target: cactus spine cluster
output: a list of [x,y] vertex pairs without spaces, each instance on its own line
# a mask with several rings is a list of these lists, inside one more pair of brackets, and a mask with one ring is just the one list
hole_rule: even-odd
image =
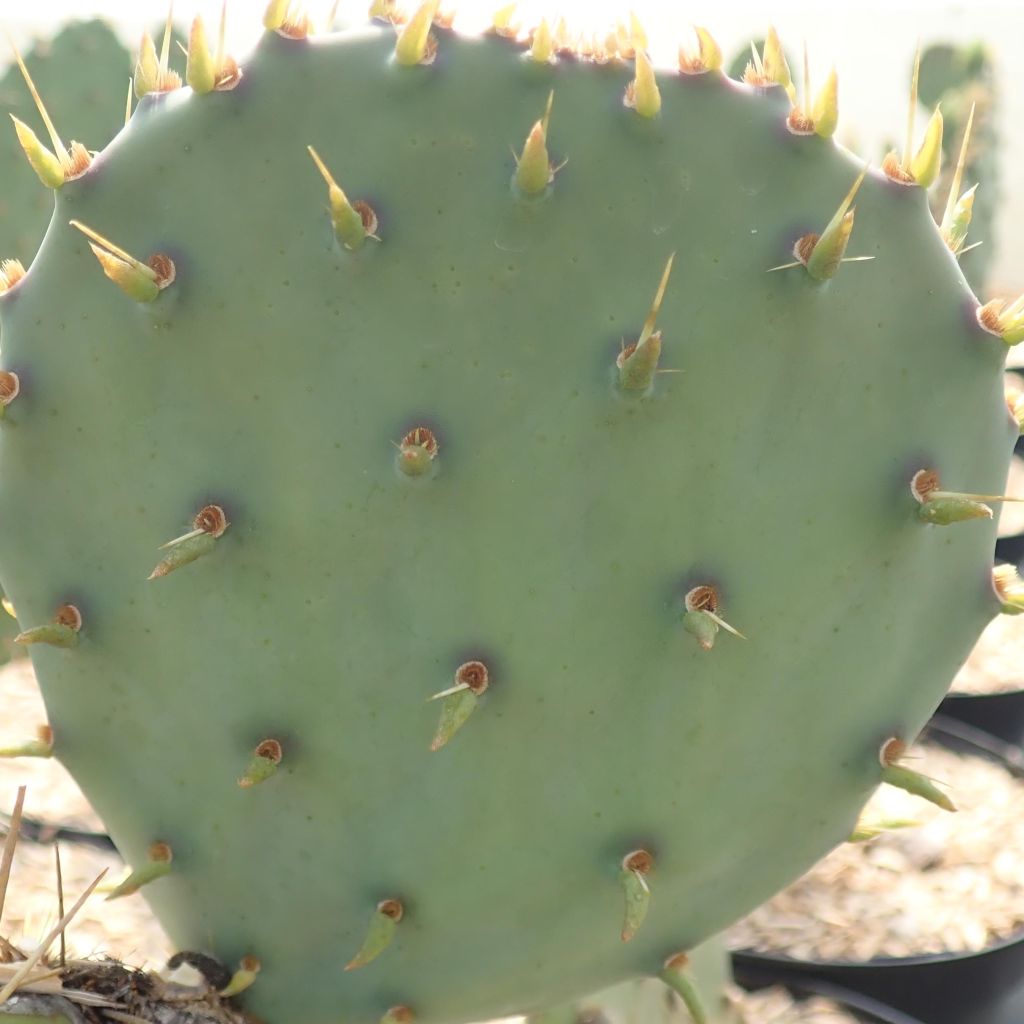
[[797,90],[774,32],[742,85],[722,75],[720,50],[703,28],[672,70],[652,67],[640,26],[584,41],[543,24],[520,43],[508,8],[484,38],[463,38],[437,23],[437,2],[364,28],[316,39],[299,4],[274,0],[257,51],[238,64],[193,27],[184,86],[151,40],[139,50],[134,114],[114,141],[80,167],[24,132],[25,154],[56,198],[52,224],[29,270],[9,276],[0,295],[0,361],[10,397],[0,428],[0,579],[12,598],[48,704],[53,752],[75,775],[134,869],[114,894],[142,890],[176,944],[241,968],[241,1005],[268,1022],[465,1021],[544,1008],[629,977],[659,976],[693,1002],[684,955],[850,836],[866,798],[884,780],[952,808],[951,797],[900,760],[986,623],[1013,603],[1016,580],[992,579],[993,514],[1018,428],[1008,411],[1000,373],[1007,345],[1024,337],[1022,301],[979,307],[928,210],[926,188],[937,175],[941,117],[875,171],[836,146],[837,79]]

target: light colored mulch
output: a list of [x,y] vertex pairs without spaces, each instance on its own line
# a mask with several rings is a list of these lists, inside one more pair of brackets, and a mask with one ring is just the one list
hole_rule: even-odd
[[[109,902],[95,896],[89,899],[65,932],[69,956],[85,958],[105,953],[138,967],[163,968],[167,957],[174,951],[139,893]],[[74,829],[103,832],[102,824],[64,768],[53,758],[21,758],[0,760],[0,811],[9,814],[14,808],[19,785],[27,786],[23,816]],[[17,846],[0,929],[0,934],[25,951],[33,948],[58,919],[54,845],[20,841]],[[0,669],[0,688],[4,712],[0,725],[0,746],[33,737],[36,726],[46,722],[46,713],[28,661],[23,658]],[[106,879],[117,882],[128,873],[118,856],[75,843],[60,843],[60,854],[66,910],[103,868],[108,868]]]
[[844,843],[796,882],[730,929],[730,946],[784,954],[803,959],[862,961],[877,956],[902,957],[928,953],[978,951],[1016,934],[1024,925],[1024,782],[982,757],[958,755],[931,745],[913,749],[907,765],[945,783],[960,812],[951,814],[891,786],[881,786],[862,815],[865,821],[919,820],[921,826],[890,831],[865,844]]

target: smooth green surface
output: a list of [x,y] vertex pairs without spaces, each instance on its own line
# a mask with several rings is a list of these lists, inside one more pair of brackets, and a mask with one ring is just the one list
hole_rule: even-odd
[[[251,952],[264,967],[242,1002],[271,1024],[370,1022],[401,1002],[428,1024],[532,1011],[659,968],[667,955],[702,941],[788,883],[847,834],[880,776],[879,742],[920,729],[997,605],[990,583],[994,523],[921,523],[908,484],[916,469],[935,465],[947,488],[994,493],[1002,487],[1015,434],[1002,395],[1003,344],[974,323],[972,297],[928,214],[923,193],[868,177],[859,194],[849,255],[876,255],[816,285],[801,268],[770,274],[800,234],[823,228],[860,169],[829,141],[787,135],[782,102],[718,78],[663,76],[661,118],[646,122],[621,105],[629,67],[529,67],[505,42],[443,39],[433,67],[401,68],[388,61],[394,34],[374,29],[315,43],[266,36],[235,92],[149,98],[85,179],[61,190],[56,219],[27,278],[0,302],[2,362],[26,383],[0,430],[0,578],[27,628],[73,600],[86,621],[77,650],[32,650],[62,758],[136,866],[156,839],[172,844],[173,872],[144,890],[175,942],[231,963]],[[179,278],[153,305],[135,305],[103,276],[72,216],[139,256],[171,253]],[[643,400],[615,392],[615,355],[638,334],[669,253],[678,256],[658,320],[666,369]],[[540,203],[512,194],[513,153],[554,85],[551,159],[570,159]],[[440,709],[429,700],[467,659],[485,660],[492,682],[470,719],[441,751],[428,752]],[[232,524],[207,557],[148,583],[159,549],[207,502],[222,503]],[[383,239],[348,253],[334,239],[312,143],[350,196],[373,204]],[[634,941],[622,944],[621,857],[640,846],[655,854],[650,911]],[[721,633],[709,653],[682,627],[683,593],[704,582],[720,587],[720,615],[749,639]],[[362,970],[342,972],[380,898],[406,904],[392,947]],[[393,442],[424,424],[440,441],[435,473],[411,480],[396,470]],[[257,741],[280,739],[285,756],[273,779],[246,790],[235,781]]]

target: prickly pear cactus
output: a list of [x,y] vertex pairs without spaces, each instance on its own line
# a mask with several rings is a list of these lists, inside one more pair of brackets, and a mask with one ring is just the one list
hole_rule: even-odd
[[[129,54],[106,22],[98,20],[69,23],[49,41],[25,55],[25,62],[55,121],[67,127],[91,148],[100,149],[110,141],[124,123],[125,89],[130,67]],[[15,135],[8,127],[0,136],[0,252],[4,258],[16,258],[27,261],[35,254],[52,212],[52,200],[29,167]],[[0,108],[43,131],[31,98],[16,64],[12,63],[0,80]]]
[[140,887],[176,943],[241,968],[227,989],[266,1022],[462,1021],[542,1009],[629,978],[655,974],[691,997],[683,953],[782,887],[849,834],[868,795],[885,780],[952,807],[949,796],[900,761],[988,620],[1021,604],[1015,579],[993,586],[991,496],[1000,494],[1016,432],[1003,396],[1001,362],[1022,329],[1018,305],[979,308],[927,209],[939,149],[933,120],[920,148],[868,172],[835,144],[836,78],[799,102],[773,32],[743,85],[725,78],[715,43],[703,29],[676,69],[654,71],[636,35],[571,45],[544,26],[525,50],[499,31],[471,40],[429,26],[435,2],[409,20],[312,40],[291,5],[272,2],[259,48],[238,67],[193,31],[185,88],[150,46],[135,69],[140,102],[125,130],[93,161],[23,138],[29,158],[57,197],[52,225],[28,274],[10,273],[0,303],[4,416],[0,429],[0,570],[43,685],[57,755],[79,781],[135,870],[113,895]]

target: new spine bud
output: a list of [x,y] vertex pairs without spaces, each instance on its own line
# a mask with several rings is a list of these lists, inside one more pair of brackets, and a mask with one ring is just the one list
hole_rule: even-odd
[[260,783],[271,777],[276,771],[281,762],[283,755],[282,744],[277,740],[270,737],[261,741],[253,751],[249,764],[244,774],[238,780],[238,786],[248,788]]
[[855,210],[851,205],[867,173],[867,166],[865,166],[821,234],[809,233],[800,237],[792,249],[796,261],[769,268],[769,273],[803,265],[812,279],[823,282],[833,277],[842,263],[868,260],[874,258],[869,256],[857,257],[846,257],[845,253],[854,224]]
[[225,53],[226,14],[227,0],[223,1],[216,52],[210,50],[201,16],[197,15],[192,23],[187,52],[186,81],[196,94],[207,94],[215,90],[222,91],[233,89],[242,77],[236,61]]
[[804,67],[802,97],[802,102],[794,105],[787,118],[787,126],[792,133],[798,135],[810,135],[815,134],[823,138],[831,137],[835,130],[838,117],[837,94],[837,75],[833,67],[824,85],[812,103],[808,51],[805,43],[803,59]]
[[24,267],[20,260],[16,259],[5,259],[0,262],[0,295],[4,294],[12,288],[25,277],[26,272]]
[[532,34],[529,55],[530,60],[534,63],[543,65],[555,62],[554,43],[549,25],[546,19],[542,18]]
[[927,189],[936,179],[940,170],[943,126],[941,111],[936,108],[926,129],[923,141],[916,154],[912,152],[920,63],[920,50],[917,51],[912,76],[905,143],[902,157],[895,151],[888,153],[882,164],[882,170],[892,181],[902,184],[917,185]]
[[441,715],[430,747],[430,751],[436,751],[445,746],[476,710],[482,696],[489,687],[489,670],[482,661],[468,661],[459,666],[455,673],[453,686],[431,696],[428,700],[442,700]]
[[940,226],[940,234],[954,255],[958,255],[963,251],[972,217],[974,199],[977,187],[977,183],[961,195],[960,191],[968,154],[969,143],[976,105],[972,104],[966,124],[957,162],[951,182],[946,204]]
[[976,315],[979,325],[989,332],[999,337],[1009,347],[1024,341],[1024,292],[1016,300],[1008,305],[1004,299],[994,299],[979,308]]
[[394,54],[397,63],[404,66],[427,65],[433,62],[436,55],[436,40],[430,30],[439,5],[439,0],[426,0],[417,9],[399,32]]
[[518,34],[520,24],[515,18],[518,2],[513,2],[505,5],[497,10],[492,17],[491,31],[500,37],[513,38]]
[[270,0],[263,17],[263,25],[269,31],[273,31],[287,38],[296,39],[305,39],[309,34],[312,27],[308,16],[305,12],[301,0]]
[[747,65],[743,78],[746,83],[761,88],[768,88],[781,85],[793,105],[796,101],[796,94],[788,64],[780,40],[774,27],[769,26],[761,56],[757,52],[756,47],[751,42],[752,60]]
[[1006,398],[1008,410],[1012,418],[1016,423],[1021,434],[1024,434],[1024,392],[1017,388],[1006,388]]
[[665,960],[659,978],[681,997],[692,1019],[695,1024],[708,1024],[707,1010],[689,970],[689,957],[684,951],[670,956]]
[[404,906],[400,900],[391,898],[378,903],[361,947],[355,956],[345,966],[344,970],[348,971],[367,965],[378,957],[393,941],[398,924],[404,916]]
[[86,148],[73,140],[69,148],[65,147],[17,48],[11,43],[13,54],[49,136],[53,150],[47,148],[28,125],[11,115],[19,142],[32,168],[45,186],[52,189],[59,189],[65,182],[81,176],[91,165],[92,157]]
[[715,587],[705,584],[690,589],[684,597],[684,608],[683,623],[684,629],[695,637],[702,650],[709,651],[713,648],[719,630],[724,629],[738,638],[745,639],[745,636],[723,619],[719,614],[719,597]]
[[934,525],[946,525],[976,519],[991,519],[994,513],[986,502],[1015,502],[1023,499],[1002,495],[978,494],[942,490],[938,473],[933,469],[921,469],[913,475],[910,486],[912,495],[918,503],[917,513],[920,519]]
[[128,877],[107,894],[106,900],[111,900],[135,893],[144,885],[169,874],[171,870],[172,854],[171,848],[167,843],[157,841],[150,846],[146,863],[131,871]]
[[624,105],[635,110],[642,117],[653,120],[661,110],[661,96],[652,64],[645,50],[637,48],[635,60],[635,76],[627,86],[623,99]]
[[653,301],[637,341],[623,347],[616,359],[619,387],[627,392],[641,393],[648,390],[653,384],[654,377],[657,372],[662,348],[662,335],[660,330],[656,330],[656,322],[664,297],[674,261],[675,253],[671,253],[667,260]]
[[53,731],[49,725],[45,724],[37,727],[35,738],[11,746],[0,748],[0,757],[12,758],[19,757],[50,758],[53,753]]
[[1019,574],[1016,566],[1010,563],[994,566],[992,572],[993,587],[1000,602],[1000,610],[1002,614],[1013,615],[1024,614],[1024,583]]
[[170,46],[173,26],[173,0],[172,0],[165,24],[160,54],[158,58],[153,40],[148,32],[144,33],[141,40],[139,56],[134,73],[134,89],[136,97],[140,99],[149,93],[161,93],[173,91],[181,87],[182,81],[180,75],[169,67]]
[[438,442],[434,434],[429,428],[420,426],[409,431],[396,446],[398,451],[397,458],[398,469],[406,476],[415,477],[423,476],[431,470],[439,450]]
[[553,101],[554,90],[549,93],[544,115],[534,125],[526,139],[521,155],[516,158],[516,170],[513,180],[515,188],[524,196],[533,197],[545,194],[559,168],[552,165],[547,147],[547,135]]
[[642,848],[631,851],[622,859],[619,876],[621,886],[625,899],[625,911],[621,938],[623,942],[628,942],[633,938],[646,917],[650,903],[650,890],[647,879],[654,865],[653,854]]
[[77,646],[83,623],[82,615],[77,607],[71,604],[65,604],[58,609],[53,620],[49,623],[23,631],[14,638],[14,642],[26,645],[40,643],[63,648],[72,648]]
[[222,507],[218,505],[206,505],[194,517],[192,530],[160,546],[160,550],[167,550],[168,554],[159,562],[149,575],[149,580],[163,577],[211,552],[230,524]]
[[679,69],[682,74],[697,75],[715,71],[721,71],[723,63],[723,57],[721,49],[707,29],[700,26],[694,26],[694,31],[697,38],[698,47],[695,55],[690,54],[684,47],[680,46],[678,52]]
[[398,1005],[389,1008],[381,1018],[380,1024],[413,1024],[415,1017],[413,1010],[408,1005]]
[[18,397],[20,391],[20,379],[17,374],[11,371],[0,371],[0,420],[5,419],[7,407]]
[[359,249],[368,237],[380,242],[376,233],[378,225],[377,216],[371,207],[364,201],[350,202],[343,190],[338,185],[316,150],[311,145],[306,148],[328,186],[328,195],[331,220],[337,238],[346,249],[353,250]]
[[926,800],[947,811],[954,812],[958,809],[949,797],[936,786],[933,780],[901,763],[907,749],[905,741],[898,737],[891,737],[884,742],[879,751],[879,760],[882,770],[882,781]]
[[128,296],[138,302],[147,303],[154,301],[162,291],[175,280],[175,266],[170,257],[162,253],[157,253],[150,257],[148,263],[143,263],[92,229],[77,220],[70,220],[70,224],[90,238],[90,246],[105,275],[111,280]]
[[228,998],[239,994],[249,988],[254,982],[261,969],[261,961],[253,955],[246,955],[240,960],[238,969],[234,973],[226,987],[219,990],[218,994],[223,998]]
[[853,830],[846,841],[852,843],[863,843],[889,832],[905,828],[918,827],[922,822],[910,819],[883,819],[875,821],[858,820]]

